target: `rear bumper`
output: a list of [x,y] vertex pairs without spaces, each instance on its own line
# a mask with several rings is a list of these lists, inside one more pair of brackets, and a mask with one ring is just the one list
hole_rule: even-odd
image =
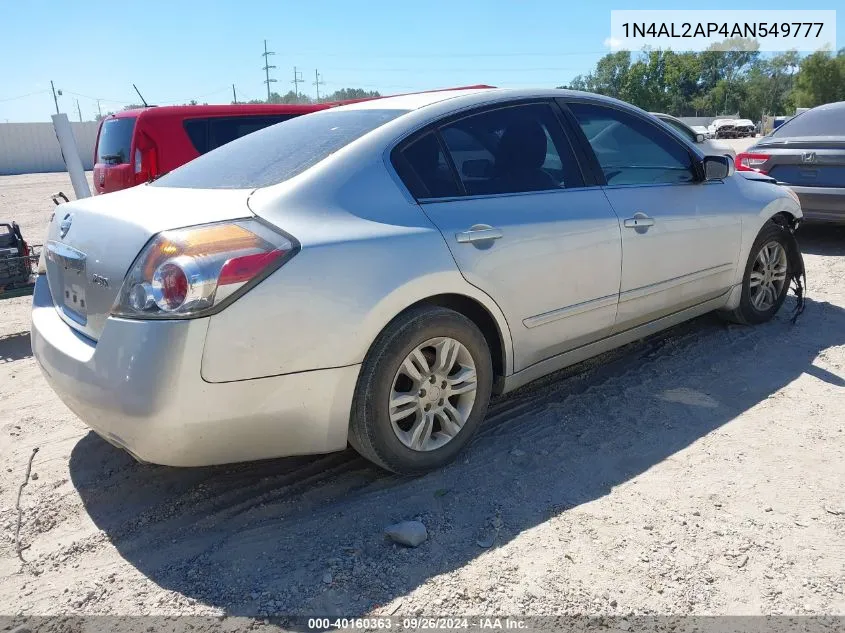
[[203,381],[200,371],[208,320],[164,321],[136,321],[110,318],[97,343],[78,334],[59,317],[53,304],[45,276],[38,277],[33,298],[31,339],[33,352],[52,388],[74,413],[99,434],[143,461],[174,466],[200,466],[301,454],[322,453],[346,448],[351,400],[360,365],[272,377],[215,384]]
[[800,200],[805,221],[816,221],[845,223],[845,188],[823,187],[807,187],[786,185],[796,193]]

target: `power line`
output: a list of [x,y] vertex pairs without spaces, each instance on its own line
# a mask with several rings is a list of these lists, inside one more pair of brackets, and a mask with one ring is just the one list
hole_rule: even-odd
[[[534,52],[527,51],[502,53],[475,53],[409,54],[355,53],[355,57],[377,59],[381,58],[394,59],[404,58],[411,59],[433,59],[442,58],[446,59],[463,58],[502,58],[525,57],[543,57],[547,58],[580,56],[606,54],[614,51],[608,49],[594,51]],[[301,54],[312,54],[324,57],[337,57],[350,58],[349,53],[329,53],[319,50],[310,51],[304,50],[297,50]]]
[[42,94],[49,91],[45,89],[40,90],[12,97],[7,97],[0,99],[0,102],[6,102],[21,99],[35,95]]
[[423,68],[360,68],[330,67],[330,70],[340,72],[397,72],[410,73],[429,72],[433,73],[448,72],[514,72],[518,73],[527,72],[544,72],[573,71],[584,70],[580,68],[570,67],[529,67],[507,68],[432,68],[427,66]]
[[267,102],[270,103],[271,91],[270,84],[276,81],[275,79],[271,79],[269,75],[269,70],[277,67],[269,64],[269,56],[275,55],[275,52],[269,51],[267,49],[267,42],[265,38],[264,43],[264,53],[261,55],[264,57],[265,65],[263,68],[265,71],[265,82],[267,89]]
[[68,94],[83,98],[88,99],[92,101],[100,101],[108,103],[112,103],[129,104],[134,103],[131,101],[119,100],[100,97],[94,97],[84,94],[71,91],[64,91]]

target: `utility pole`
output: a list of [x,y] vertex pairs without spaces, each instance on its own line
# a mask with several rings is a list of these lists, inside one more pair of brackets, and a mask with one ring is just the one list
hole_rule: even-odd
[[267,87],[267,101],[269,104],[271,97],[271,91],[270,84],[277,81],[275,79],[271,79],[269,75],[269,70],[277,68],[274,66],[269,64],[269,56],[275,55],[275,52],[269,51],[267,49],[267,42],[265,38],[264,43],[264,53],[261,55],[264,57],[265,65],[263,68],[265,71],[265,83]]
[[320,100],[319,86],[324,84],[325,82],[321,81],[319,72],[315,68],[315,81],[313,84],[316,88],[316,100],[318,104]]
[[[51,82],[51,88],[54,100],[55,107],[56,109],[56,113],[59,114],[59,108],[57,100],[57,96],[53,81],[51,79],[50,84]],[[61,91],[58,92],[61,93]]]
[[232,84],[233,96],[233,100],[234,104],[238,104],[235,86],[236,85]]
[[298,102],[299,100],[298,83],[305,83],[302,77],[302,73],[298,71],[296,67],[294,67],[294,79],[290,82],[294,84],[295,88],[296,101]]
[[78,112],[79,122],[82,122],[82,117],[78,99],[75,99]]
[[100,106],[100,99],[97,99],[97,106],[99,118],[102,119],[102,114]]

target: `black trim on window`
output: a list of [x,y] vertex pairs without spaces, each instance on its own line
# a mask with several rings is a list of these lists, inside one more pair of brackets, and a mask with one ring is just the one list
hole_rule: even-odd
[[587,140],[574,116],[560,99],[555,98],[553,108],[556,112],[580,172],[585,187],[600,186],[604,184],[603,172],[600,179],[596,177],[595,169],[592,162],[596,160],[591,150],[586,153],[582,139]]
[[412,143],[402,143],[394,148],[391,153],[390,158],[392,164],[397,174],[404,184],[410,193],[415,199],[427,197],[430,195],[429,189],[419,177],[402,151]]
[[453,180],[457,186],[460,196],[464,196],[468,195],[466,188],[458,172],[457,168],[440,131],[441,126],[437,125],[433,130],[433,133],[439,145],[441,151],[450,169]]

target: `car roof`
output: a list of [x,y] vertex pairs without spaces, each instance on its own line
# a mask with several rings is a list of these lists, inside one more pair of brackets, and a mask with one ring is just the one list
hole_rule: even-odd
[[403,94],[360,98],[341,101],[329,101],[313,104],[233,104],[156,106],[149,106],[121,111],[104,118],[113,118],[136,117],[143,114],[145,118],[173,116],[189,117],[208,116],[221,116],[225,115],[238,116],[255,114],[259,115],[288,114],[305,114],[343,105],[365,103],[371,101],[382,101],[399,97],[414,97],[420,95],[473,91],[494,88],[494,86],[483,84],[478,84],[467,86],[460,86],[443,89]]
[[443,90],[408,94],[382,98],[340,106],[340,109],[378,109],[415,110],[448,101],[455,109],[499,101],[534,98],[559,98],[574,97],[624,106],[629,109],[637,109],[636,107],[616,99],[602,95],[566,89],[550,89],[546,88],[518,89],[484,87],[475,89]]

